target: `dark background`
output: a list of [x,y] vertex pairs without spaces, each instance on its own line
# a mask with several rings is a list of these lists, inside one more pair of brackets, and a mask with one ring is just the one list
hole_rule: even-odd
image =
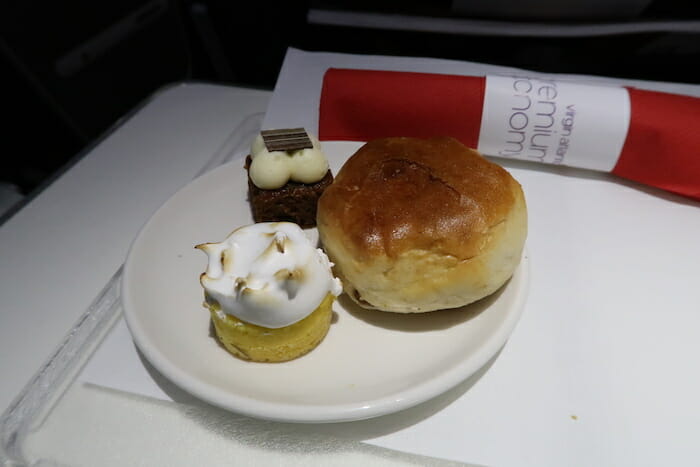
[[[613,2],[558,3],[493,0],[488,2],[410,1],[241,2],[220,0],[123,0],[54,2],[49,0],[5,1],[0,21],[0,74],[3,121],[0,142],[0,183],[10,183],[25,195],[35,190],[131,109],[166,83],[195,80],[272,89],[287,46],[311,50],[453,58],[551,72],[577,73],[692,83],[700,82],[698,63],[700,56],[700,2],[675,0],[620,3],[615,10]],[[354,11],[488,21],[492,32],[450,34],[441,31],[421,32],[402,30],[400,23],[389,29],[332,25],[309,21],[309,10]],[[594,24],[655,24],[668,20],[681,28],[660,26],[657,31],[573,36],[547,34],[548,25],[555,24],[563,28]],[[526,24],[533,31],[523,36],[512,36],[508,24]]]

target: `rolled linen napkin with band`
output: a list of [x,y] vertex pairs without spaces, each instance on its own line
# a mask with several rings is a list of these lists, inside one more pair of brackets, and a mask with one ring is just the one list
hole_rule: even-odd
[[700,98],[617,86],[595,85],[572,81],[509,75],[478,77],[421,73],[330,68],[325,74],[320,102],[319,138],[323,140],[349,140],[360,141],[389,136],[452,136],[485,155],[519,159],[603,171],[700,201],[700,132],[695,127],[700,121]]

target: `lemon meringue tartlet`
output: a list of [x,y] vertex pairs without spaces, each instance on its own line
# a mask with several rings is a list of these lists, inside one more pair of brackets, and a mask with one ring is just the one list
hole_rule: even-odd
[[254,224],[235,229],[223,242],[202,244],[195,246],[208,255],[207,269],[199,278],[204,289],[205,305],[209,310],[218,339],[229,352],[242,359],[260,362],[283,362],[302,356],[317,346],[325,336],[330,326],[333,301],[342,291],[340,280],[334,277],[331,271],[332,265],[323,251],[315,247],[299,226],[288,222],[275,222]]

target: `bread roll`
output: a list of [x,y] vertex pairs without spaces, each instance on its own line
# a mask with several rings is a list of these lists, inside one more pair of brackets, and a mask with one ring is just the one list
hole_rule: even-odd
[[522,188],[505,169],[487,160],[455,139],[445,137],[426,139],[396,137],[375,140],[367,143],[348,160],[319,200],[317,222],[321,241],[348,295],[363,308],[405,313],[422,312],[463,306],[492,294],[510,278],[520,261],[527,232],[527,213]]

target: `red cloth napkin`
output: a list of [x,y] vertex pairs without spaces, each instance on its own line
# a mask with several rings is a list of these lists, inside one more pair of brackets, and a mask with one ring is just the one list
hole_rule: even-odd
[[[320,140],[345,140],[364,141],[378,137],[397,136],[429,137],[449,135],[461,140],[465,145],[476,148],[478,143],[485,88],[485,78],[481,77],[365,70],[329,69],[324,77],[320,103],[319,136]],[[631,121],[622,151],[612,172],[616,175],[698,200],[700,200],[700,126],[700,98],[628,88],[631,105]]]

